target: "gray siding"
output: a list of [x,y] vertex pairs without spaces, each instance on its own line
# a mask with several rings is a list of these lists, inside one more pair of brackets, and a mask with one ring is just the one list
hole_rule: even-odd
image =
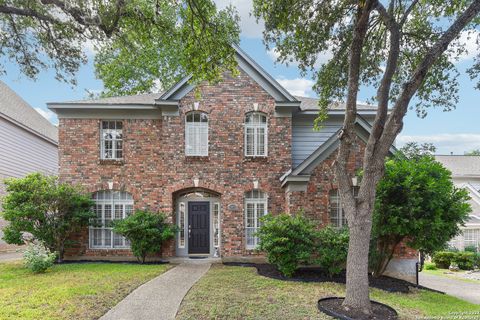
[[302,162],[329,138],[341,128],[343,119],[339,117],[337,118],[330,118],[324,123],[322,128],[318,131],[314,130],[314,121],[316,117],[315,115],[295,115],[292,120],[292,160],[294,169]]
[[58,147],[0,117],[0,180],[3,180],[0,184],[0,195],[4,190],[3,179],[10,177],[21,177],[32,172],[41,172],[49,174],[57,174],[58,170]]

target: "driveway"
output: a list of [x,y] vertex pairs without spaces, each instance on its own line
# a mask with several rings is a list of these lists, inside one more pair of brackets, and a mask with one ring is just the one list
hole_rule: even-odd
[[422,271],[419,275],[419,284],[426,287],[444,292],[449,295],[477,304],[480,304],[480,281],[478,284],[435,275],[427,274]]

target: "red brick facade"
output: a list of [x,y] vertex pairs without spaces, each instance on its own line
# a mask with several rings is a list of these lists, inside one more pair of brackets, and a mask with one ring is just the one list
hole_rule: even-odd
[[[206,157],[190,157],[185,155],[185,115],[194,109],[196,98],[194,91],[187,94],[179,103],[179,115],[163,116],[159,119],[117,119],[123,121],[124,160],[120,162],[100,160],[100,124],[102,119],[85,119],[59,118],[60,180],[81,185],[89,192],[108,190],[110,184],[113,190],[124,190],[133,195],[135,209],[144,209],[166,212],[175,223],[175,197],[179,192],[198,187],[219,194],[221,209],[221,232],[220,255],[226,257],[250,255],[255,252],[246,250],[244,220],[244,194],[254,188],[254,181],[258,181],[258,188],[268,194],[268,211],[272,213],[304,211],[306,215],[323,225],[328,223],[328,203],[330,190],[337,188],[332,167],[336,155],[335,151],[315,169],[311,176],[306,192],[301,191],[288,192],[282,187],[280,179],[292,165],[292,117],[280,117],[275,112],[275,100],[246,74],[242,72],[239,77],[226,76],[221,83],[214,85],[203,85],[199,87],[200,95],[198,110],[208,114],[209,136],[209,151]],[[246,113],[253,111],[255,103],[259,110],[267,115],[268,131],[268,156],[257,158],[244,157],[244,125]],[[129,250],[89,249],[88,229],[74,236],[78,244],[67,251],[66,256],[84,257],[99,256],[107,258],[118,256],[132,256]],[[348,165],[352,175],[361,167],[364,144],[359,138]],[[163,249],[163,256],[175,256],[175,241],[170,241]]]

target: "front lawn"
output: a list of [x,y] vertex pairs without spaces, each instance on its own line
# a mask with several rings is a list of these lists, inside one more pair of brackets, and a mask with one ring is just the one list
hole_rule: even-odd
[[[345,285],[333,283],[319,283],[291,282],[272,279],[258,275],[255,268],[225,266],[221,265],[213,265],[207,274],[197,282],[184,299],[176,319],[332,319],[318,311],[316,305],[319,298],[330,296],[344,296]],[[423,316],[434,316],[447,315],[451,312],[480,312],[480,306],[469,303],[450,296],[421,290],[408,294],[390,293],[376,289],[371,289],[371,295],[372,299],[385,303],[395,308],[399,313],[402,319],[413,319]]]
[[44,274],[33,274],[23,267],[22,262],[13,262],[9,263],[0,263],[0,319],[97,319],[105,313],[133,290],[143,283],[164,272],[170,267],[166,265],[109,264],[105,263],[65,264],[55,266]]

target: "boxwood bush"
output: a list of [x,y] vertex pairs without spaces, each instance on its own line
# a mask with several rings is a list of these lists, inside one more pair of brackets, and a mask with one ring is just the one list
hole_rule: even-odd
[[480,261],[477,254],[473,252],[469,252],[463,251],[457,252],[441,251],[435,253],[432,260],[439,268],[448,269],[451,264],[455,262],[461,270],[472,270],[476,265],[477,267]]
[[260,241],[258,249],[265,252],[268,262],[274,265],[284,276],[291,277],[297,269],[300,264],[306,264],[310,262],[310,259],[315,249],[315,242],[317,235],[314,224],[300,213],[291,215],[283,213],[275,216],[268,214],[262,218],[262,225],[257,233]]
[[348,251],[349,234],[347,229],[336,229],[330,226],[328,226],[318,231],[318,235],[317,248],[318,258],[316,258],[315,263],[318,263],[328,274],[331,277],[339,273],[345,269]]

